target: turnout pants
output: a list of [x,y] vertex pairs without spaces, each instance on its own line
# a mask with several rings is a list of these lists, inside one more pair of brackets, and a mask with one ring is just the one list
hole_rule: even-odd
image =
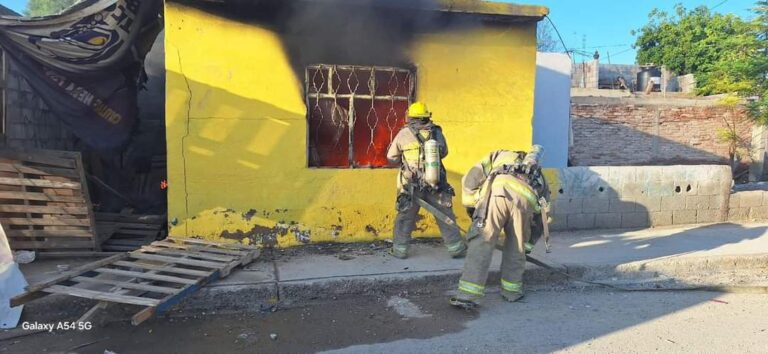
[[488,274],[493,252],[502,231],[507,236],[504,241],[501,269],[501,280],[502,290],[511,293],[522,293],[522,284],[525,262],[525,253],[524,244],[530,239],[530,227],[532,216],[532,209],[527,201],[515,194],[511,198],[500,196],[492,196],[489,201],[488,212],[484,226],[475,232],[470,231],[470,235],[475,235],[468,242],[468,250],[462,275],[459,284],[459,291],[468,295],[479,296],[484,295]]
[[[413,198],[406,208],[399,209],[395,219],[393,247],[398,251],[407,252],[413,230],[415,229],[418,215],[420,208],[415,198],[419,198],[432,205],[438,210],[454,220],[456,219],[452,207],[452,195],[448,193],[431,193],[419,191],[414,191]],[[451,253],[463,249],[463,242],[459,230],[455,227],[444,223],[441,218],[437,218],[438,226],[445,245]]]

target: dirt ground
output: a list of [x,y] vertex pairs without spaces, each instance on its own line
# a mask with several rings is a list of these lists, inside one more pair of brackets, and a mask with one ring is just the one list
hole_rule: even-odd
[[[125,322],[115,322],[102,325],[94,323],[95,328],[89,331],[62,331],[34,335],[0,342],[0,353],[103,353],[106,349],[118,353],[309,353],[324,350],[342,348],[358,344],[389,342],[405,338],[429,338],[464,329],[464,323],[476,317],[476,313],[460,311],[445,311],[444,303],[426,302],[422,311],[431,315],[419,318],[404,318],[387,305],[387,298],[366,297],[288,309],[267,313],[237,314],[209,314],[191,317],[160,318],[151,320],[137,327]],[[273,333],[277,339],[270,338]]]
[[418,297],[405,294],[389,297],[358,297],[263,313],[206,314],[190,317],[160,317],[135,327],[126,322],[114,322],[104,325],[96,324],[91,331],[57,331],[0,341],[0,353],[103,353],[107,350],[117,353],[305,353],[325,351],[356,353],[427,353],[504,352],[544,353],[555,352],[579,353],[697,352],[748,353],[768,352],[768,309],[765,295],[696,292],[618,293],[601,290],[530,291],[523,302],[511,304],[501,301],[497,293],[490,293],[478,311],[455,310],[447,305],[445,296]]

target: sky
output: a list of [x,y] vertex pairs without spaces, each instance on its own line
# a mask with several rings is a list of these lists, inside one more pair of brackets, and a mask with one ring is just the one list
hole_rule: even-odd
[[27,0],[0,0],[0,4],[11,9],[18,13],[22,13],[26,7]]
[[[750,10],[755,4],[757,0],[617,0],[514,0],[509,2],[540,5],[550,7],[550,17],[560,32],[567,47],[579,50],[586,46],[586,52],[592,53],[597,49],[600,53],[600,62],[607,62],[618,64],[631,64],[635,62],[636,51],[631,48],[636,38],[629,33],[634,29],[640,29],[648,20],[648,14],[654,7],[672,12],[676,3],[681,3],[687,8],[691,9],[704,4],[715,12],[730,13],[745,17],[752,17]],[[581,62],[585,57],[576,55],[575,60]]]
[[[631,47],[635,40],[629,31],[641,28],[647,21],[647,15],[654,8],[672,10],[675,3],[681,3],[688,8],[705,5],[720,13],[733,13],[740,16],[751,16],[749,10],[757,0],[590,0],[496,0],[498,1],[542,5],[550,7],[550,17],[560,32],[566,45],[570,49],[585,50],[591,53],[598,49],[601,55],[601,62],[609,62],[619,64],[634,64],[636,52]],[[27,0],[0,0],[0,4],[20,13],[25,9]],[[576,56],[576,61],[581,61],[584,56]]]

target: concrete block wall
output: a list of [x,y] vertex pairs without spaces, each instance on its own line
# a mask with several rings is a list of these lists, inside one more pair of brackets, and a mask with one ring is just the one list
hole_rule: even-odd
[[732,193],[730,197],[729,208],[728,221],[736,222],[751,221],[768,220],[768,190],[747,190],[743,191],[736,191]]
[[9,64],[4,87],[6,96],[5,130],[0,139],[0,146],[14,148],[33,148],[67,150],[74,150],[77,139],[64,125],[33,90],[26,80],[18,70],[11,60]]
[[694,166],[621,166],[599,167],[572,167],[557,170],[557,178],[550,178],[553,197],[551,230],[559,230],[634,228],[687,224],[722,222],[729,219],[729,201],[732,181],[730,169],[726,166],[712,165]]
[[598,73],[599,63],[597,60],[587,62],[577,63],[572,66],[571,83],[571,87],[590,88],[598,89],[598,85],[599,71]]

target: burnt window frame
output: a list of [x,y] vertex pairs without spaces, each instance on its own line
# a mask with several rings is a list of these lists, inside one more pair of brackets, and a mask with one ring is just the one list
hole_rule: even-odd
[[[404,67],[369,65],[321,64],[305,65],[304,95],[306,108],[306,120],[307,126],[306,136],[305,167],[312,169],[396,169],[396,166],[369,166],[356,164],[355,157],[355,140],[354,134],[357,117],[354,109],[349,109],[347,118],[348,130],[348,138],[346,142],[348,146],[347,166],[334,166],[312,165],[312,122],[313,109],[318,106],[321,100],[334,100],[334,106],[337,99],[349,100],[350,107],[354,107],[355,100],[370,100],[374,102],[378,100],[406,102],[406,110],[402,119],[407,122],[407,107],[416,100],[417,72],[416,67],[412,65]],[[368,76],[373,82],[359,82],[360,86],[364,85],[368,86],[369,94],[343,93],[338,93],[338,86],[335,90],[332,83],[328,84],[327,78],[333,78],[337,70],[358,71],[366,71],[372,73]],[[381,72],[400,73],[405,73],[408,84],[406,96],[396,95],[397,88],[394,94],[388,86],[390,95],[382,95],[376,94],[376,74]],[[323,84],[318,87],[314,84],[314,77],[310,77],[310,70],[315,70],[315,75],[319,72],[323,72]],[[403,126],[395,126],[392,130],[389,145]],[[373,143],[373,135],[370,142]],[[348,87],[350,92],[352,87]]]

